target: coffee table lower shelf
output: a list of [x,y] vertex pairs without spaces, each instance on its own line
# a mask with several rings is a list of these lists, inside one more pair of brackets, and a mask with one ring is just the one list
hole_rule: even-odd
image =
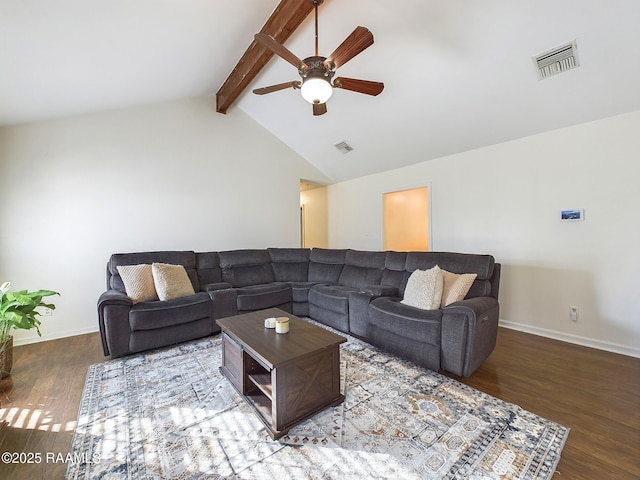
[[242,395],[245,400],[254,410],[267,429],[268,433],[274,440],[280,438],[288,433],[290,429],[318,413],[326,408],[340,404],[344,400],[344,396],[342,395],[332,403],[319,407],[305,415],[295,419],[288,425],[278,430],[273,427],[275,423],[272,414],[272,407],[271,400],[256,392],[246,395]]

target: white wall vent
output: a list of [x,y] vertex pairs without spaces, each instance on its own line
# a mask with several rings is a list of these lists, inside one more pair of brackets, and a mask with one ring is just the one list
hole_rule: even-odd
[[345,154],[350,152],[353,151],[353,147],[350,146],[345,140],[334,145],[341,153]]
[[533,58],[538,70],[540,80],[563,72],[575,68],[579,66],[576,41],[574,40],[566,44],[561,45],[550,50],[537,55]]

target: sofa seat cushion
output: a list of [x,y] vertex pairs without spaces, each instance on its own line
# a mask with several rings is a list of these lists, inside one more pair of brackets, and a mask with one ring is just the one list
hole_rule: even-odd
[[152,330],[186,323],[205,318],[210,318],[212,314],[212,303],[209,295],[205,292],[200,292],[189,296],[171,300],[164,301],[142,302],[135,305],[131,308],[129,319],[130,331]]
[[236,289],[237,293],[237,306],[239,311],[247,311],[258,310],[273,307],[291,302],[292,298],[292,293],[290,285],[284,282],[273,282],[271,283],[240,287]]
[[338,313],[347,314],[349,311],[349,295],[354,292],[359,292],[358,288],[342,285],[333,285],[319,284],[312,287],[309,292],[309,303],[318,307]]
[[309,290],[317,283],[311,282],[289,282],[292,290],[292,296],[293,302],[297,302],[299,303],[304,302],[308,302],[309,298]]
[[399,336],[435,345],[440,345],[442,310],[425,310],[400,303],[399,298],[395,297],[380,297],[372,301],[369,306],[369,323],[379,328],[394,333]]
[[151,349],[179,343],[207,336],[214,333],[213,324],[209,318],[194,321],[187,324],[181,324],[169,326],[165,328],[148,331],[140,331],[132,332],[129,341],[129,348],[131,353],[139,352]]

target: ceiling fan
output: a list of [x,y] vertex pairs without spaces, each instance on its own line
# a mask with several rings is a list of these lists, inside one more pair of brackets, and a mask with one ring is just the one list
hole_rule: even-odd
[[308,0],[315,8],[315,55],[302,60],[268,34],[258,33],[254,37],[257,42],[296,67],[302,80],[283,83],[253,90],[254,94],[262,95],[289,88],[300,89],[303,98],[313,105],[313,115],[324,115],[327,111],[326,102],[331,96],[334,88],[339,88],[369,95],[376,96],[384,90],[384,83],[341,77],[336,78],[331,82],[336,70],[374,43],[373,35],[366,27],[358,26],[329,57],[323,57],[318,55],[318,6],[322,4],[325,0]]

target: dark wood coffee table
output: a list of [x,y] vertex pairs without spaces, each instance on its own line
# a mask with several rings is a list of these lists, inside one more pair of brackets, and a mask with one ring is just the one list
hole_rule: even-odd
[[[283,436],[294,426],[326,408],[340,403],[345,399],[340,390],[340,358],[339,345],[347,339],[275,308],[219,319],[215,322],[222,328],[223,352],[221,371],[239,393],[256,412],[273,439]],[[288,316],[291,330],[284,335],[263,327],[266,318]]]

